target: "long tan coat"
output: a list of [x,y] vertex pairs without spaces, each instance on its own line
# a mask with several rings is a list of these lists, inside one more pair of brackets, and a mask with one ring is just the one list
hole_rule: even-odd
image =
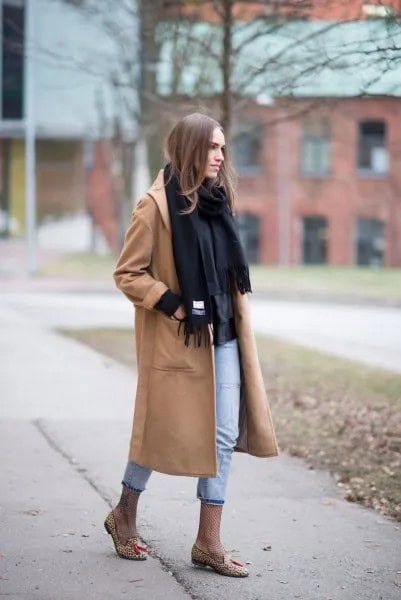
[[[214,360],[213,347],[189,348],[185,346],[182,335],[177,335],[178,324],[153,307],[168,288],[179,295],[180,291],[174,262],[170,221],[162,171],[149,190],[136,207],[114,275],[117,286],[135,305],[135,330],[138,376],[134,418],[129,457],[131,461],[163,473],[203,477],[215,477],[217,473],[216,456],[216,425]],[[261,457],[271,457],[279,453],[252,332],[247,296],[237,293],[234,299],[235,316],[241,359],[242,383],[240,418],[240,434],[236,449]]]

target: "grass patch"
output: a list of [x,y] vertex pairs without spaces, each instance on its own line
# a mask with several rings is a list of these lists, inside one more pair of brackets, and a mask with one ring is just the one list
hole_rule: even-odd
[[255,265],[252,269],[252,280],[255,291],[260,292],[278,291],[302,294],[325,294],[395,300],[401,299],[401,269],[392,269],[388,268],[374,269],[367,267],[304,266],[284,267],[271,267]]
[[[302,294],[317,295],[325,294],[351,297],[365,297],[370,299],[391,300],[401,300],[401,269],[374,269],[366,267],[299,266],[287,267],[281,267],[254,265],[251,269],[251,277],[254,291],[262,293],[277,292],[292,294]],[[65,255],[42,266],[35,276],[41,278],[58,278],[95,280],[112,282],[112,276],[117,260],[116,256],[100,256],[89,253],[76,253]]]
[[269,338],[258,338],[258,348],[266,387],[272,407],[280,447],[289,451],[293,455],[301,457],[314,468],[325,469],[333,473],[346,498],[376,509],[382,513],[401,521],[401,375],[308,349],[298,345]]
[[[284,341],[266,337],[258,337],[257,342],[265,383],[271,405],[280,448],[295,456],[302,457],[311,467],[328,470],[334,474],[347,499],[374,508],[380,512],[401,521],[401,375],[326,354]],[[68,330],[63,333],[133,368],[135,356],[134,338],[132,330],[116,329]]]
[[116,360],[130,367],[136,367],[135,362],[135,342],[132,330],[113,328],[102,328],[98,329],[62,330],[63,334],[87,345],[99,352]]

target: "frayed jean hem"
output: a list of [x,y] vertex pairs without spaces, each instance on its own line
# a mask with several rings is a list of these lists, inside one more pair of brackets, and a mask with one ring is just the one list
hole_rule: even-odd
[[203,498],[198,496],[198,498],[202,503],[214,505],[219,506],[224,505],[225,501],[225,500],[212,499],[208,498]]
[[138,494],[142,493],[144,491],[143,489],[139,489],[131,486],[124,481],[123,481],[120,483],[130,491]]

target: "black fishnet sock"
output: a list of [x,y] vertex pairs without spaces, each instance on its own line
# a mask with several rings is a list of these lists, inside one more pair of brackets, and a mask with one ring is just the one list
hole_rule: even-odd
[[122,493],[119,502],[113,511],[118,536],[120,543],[124,544],[131,538],[137,537],[137,528],[136,524],[137,516],[137,507],[140,494],[129,490],[124,484],[122,487]]
[[198,533],[195,544],[199,548],[217,560],[223,561],[225,551],[220,539],[220,530],[223,505],[215,505],[202,502],[200,504],[200,516]]

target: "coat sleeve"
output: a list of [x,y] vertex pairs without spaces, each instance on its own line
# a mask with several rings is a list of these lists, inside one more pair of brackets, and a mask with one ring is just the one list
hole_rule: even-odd
[[117,286],[128,298],[132,302],[147,309],[153,309],[162,296],[168,289],[167,285],[153,277],[151,271],[151,263],[154,240],[154,228],[157,208],[154,203],[153,199],[148,196],[143,198],[138,204],[132,216],[130,225],[126,233],[123,248],[114,272],[114,279]]

